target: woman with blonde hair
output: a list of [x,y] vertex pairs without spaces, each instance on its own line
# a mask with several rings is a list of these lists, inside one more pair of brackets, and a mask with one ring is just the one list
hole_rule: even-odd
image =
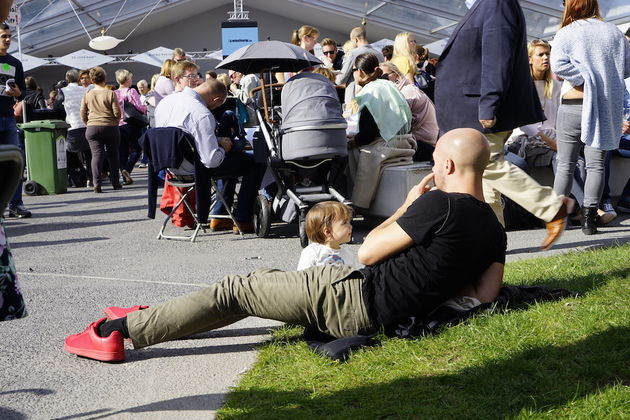
[[[291,43],[304,49],[314,55],[314,47],[319,36],[319,30],[316,28],[308,25],[304,25],[292,32]],[[285,83],[288,79],[294,75],[294,73],[285,73],[279,72],[274,74],[279,83]]]
[[619,133],[623,118],[623,105],[624,79],[630,76],[630,45],[616,26],[603,21],[597,0],[566,0],[560,29],[555,36],[551,59],[551,69],[564,80],[561,89],[561,103],[558,110],[557,125],[558,166],[554,183],[555,193],[568,195],[573,181],[573,173],[580,150],[583,146],[587,172],[583,207],[582,232],[586,235],[597,233],[596,224],[597,210],[604,186],[604,162],[607,151],[618,148],[620,140]]
[[319,32],[317,28],[308,25],[304,25],[297,29],[292,33],[291,43],[300,47],[312,53],[314,52],[314,47],[317,42],[319,36]]
[[413,84],[416,71],[416,42],[411,34],[407,32],[402,32],[397,35],[395,39],[393,54],[391,61],[400,71],[409,82]]
[[176,62],[175,60],[171,59],[166,59],[163,63],[160,72],[159,76],[154,89],[156,106],[160,102],[162,98],[171,94],[174,92],[174,84],[171,78],[171,73],[173,66]]
[[229,75],[225,73],[222,73],[218,74],[216,79],[223,83],[229,91],[230,85],[231,85],[231,81]]

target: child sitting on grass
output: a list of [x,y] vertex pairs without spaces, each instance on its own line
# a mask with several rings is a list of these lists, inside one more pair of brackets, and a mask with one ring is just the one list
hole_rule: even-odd
[[352,209],[347,205],[334,201],[324,201],[316,204],[306,215],[305,226],[306,233],[311,243],[302,251],[297,269],[302,270],[310,267],[328,264],[344,264],[359,268],[361,265],[358,261],[358,255],[347,248],[342,248],[341,245],[347,243],[351,240],[352,232],[351,220],[352,216]]

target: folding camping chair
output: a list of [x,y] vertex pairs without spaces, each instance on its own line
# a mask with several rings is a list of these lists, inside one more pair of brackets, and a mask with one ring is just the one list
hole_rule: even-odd
[[[148,218],[155,218],[155,207],[158,186],[157,173],[164,169],[169,175],[164,184],[170,184],[178,192],[179,198],[165,219],[158,234],[157,239],[185,240],[194,242],[200,230],[205,231],[209,209],[217,199],[221,201],[227,210],[227,215],[213,215],[214,218],[230,218],[233,222],[242,236],[241,230],[223,196],[209,170],[201,164],[192,136],[177,127],[164,127],[160,128],[149,128],[139,141],[149,160],[148,171]],[[166,227],[172,220],[173,216],[183,204],[193,219],[194,229],[190,236],[165,234]],[[192,194],[196,194],[196,212],[191,206],[187,199]]]

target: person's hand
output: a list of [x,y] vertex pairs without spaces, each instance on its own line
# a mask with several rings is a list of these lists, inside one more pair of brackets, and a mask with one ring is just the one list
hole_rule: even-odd
[[622,133],[625,134],[630,134],[630,121],[624,121],[622,127]]
[[9,86],[9,89],[5,89],[5,93],[8,95],[13,97],[17,97],[21,96],[21,91],[17,84],[13,83],[12,86]]
[[493,127],[496,123],[496,116],[494,119],[490,120],[479,120],[479,121],[484,129],[489,129]]
[[405,210],[419,197],[425,193],[431,190],[430,182],[434,179],[434,173],[430,173],[422,179],[420,183],[411,188],[403,205],[403,207]]
[[221,137],[217,140],[219,141],[219,146],[223,148],[225,152],[226,153],[227,153],[231,150],[232,146],[232,142],[230,138],[226,137]]

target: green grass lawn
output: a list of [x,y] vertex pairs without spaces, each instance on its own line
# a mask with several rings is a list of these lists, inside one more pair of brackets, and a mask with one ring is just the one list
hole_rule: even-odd
[[505,281],[510,284],[558,287],[583,292],[583,297],[533,305],[528,308],[490,315],[479,315],[461,325],[446,329],[439,335],[413,340],[388,339],[381,336],[378,346],[359,351],[344,363],[333,362],[311,352],[300,338],[302,328],[284,327],[274,332],[272,340],[263,346],[256,364],[233,390],[217,417],[221,419],[243,418],[264,419],[298,418],[379,419],[467,419],[500,418],[630,419],[630,245],[625,246],[507,264]]

